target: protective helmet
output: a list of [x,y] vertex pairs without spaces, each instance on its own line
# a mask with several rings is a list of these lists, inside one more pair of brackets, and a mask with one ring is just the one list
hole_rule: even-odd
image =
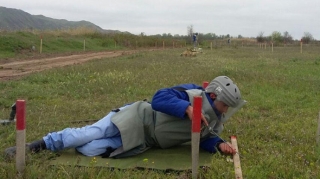
[[206,93],[212,93],[216,94],[217,97],[216,100],[224,102],[224,103],[230,107],[235,107],[239,104],[241,100],[241,96],[240,91],[239,89],[229,77],[225,76],[219,76],[212,80],[209,85],[205,88]]

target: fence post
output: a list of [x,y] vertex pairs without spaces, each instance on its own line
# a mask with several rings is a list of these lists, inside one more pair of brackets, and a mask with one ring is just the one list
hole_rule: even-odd
[[85,38],[84,40],[83,51],[85,51],[85,45],[86,47],[85,42]]
[[42,37],[41,35],[40,46],[40,55],[42,52]]

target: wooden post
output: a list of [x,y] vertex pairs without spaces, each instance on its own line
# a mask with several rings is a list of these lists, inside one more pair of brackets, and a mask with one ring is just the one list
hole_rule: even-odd
[[243,177],[242,178],[242,173],[240,161],[240,158],[238,149],[237,140],[236,136],[231,136],[231,140],[232,146],[235,150],[236,152],[237,153],[233,155],[234,166],[235,172],[235,178],[238,179],[242,179]]
[[16,154],[16,166],[18,173],[22,175],[24,173],[25,167],[25,148],[26,142],[25,137],[26,133],[25,128],[25,112],[26,114],[25,107],[25,100],[17,100],[16,103],[16,147],[17,147]]
[[85,38],[84,40],[83,51],[85,51]]
[[303,43],[301,39],[300,45],[301,49],[300,47],[301,50],[300,50],[302,54],[302,47]]
[[272,47],[272,54],[273,52],[273,42],[271,43]]
[[165,48],[165,44],[163,40],[163,50]]
[[40,46],[40,55],[42,52],[42,37],[41,35]]
[[193,109],[192,128],[191,144],[192,150],[192,178],[194,178],[196,179],[198,175],[199,159],[199,154],[200,136],[201,121],[202,105],[202,97],[200,96],[195,96],[194,98],[193,105]]
[[212,45],[213,45],[211,40],[210,46],[212,51]]

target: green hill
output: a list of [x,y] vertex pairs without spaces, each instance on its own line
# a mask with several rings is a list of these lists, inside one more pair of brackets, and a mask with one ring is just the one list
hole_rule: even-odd
[[79,28],[79,27],[92,29],[96,30],[100,32],[111,33],[111,32],[116,33],[121,31],[113,30],[105,30],[98,26],[90,22],[86,21],[70,21],[63,19],[55,19],[43,16],[44,15],[32,15],[28,13],[18,9],[8,8],[0,6],[0,30],[7,30],[11,31],[22,30],[56,30],[60,29]]

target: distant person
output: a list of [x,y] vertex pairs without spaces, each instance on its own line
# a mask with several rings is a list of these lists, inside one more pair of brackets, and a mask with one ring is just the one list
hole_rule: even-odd
[[[44,150],[59,151],[64,149],[73,148],[84,155],[89,156],[116,157],[115,158],[126,157],[139,154],[153,147],[167,148],[179,145],[191,141],[191,128],[193,112],[193,96],[202,96],[202,112],[201,117],[202,123],[200,147],[209,152],[214,153],[218,150],[223,153],[231,155],[236,153],[232,146],[217,136],[223,131],[223,123],[228,120],[227,113],[229,108],[237,109],[241,108],[242,101],[240,91],[230,78],[226,76],[220,76],[213,79],[205,89],[195,84],[184,84],[168,88],[164,88],[157,91],[154,95],[151,103],[144,101],[138,101],[113,110],[107,115],[92,125],[88,125],[80,128],[69,128],[56,132],[50,132],[39,140],[32,142],[26,146],[30,151],[35,153]],[[16,152],[16,147],[10,147],[5,150],[5,155],[13,157]],[[209,126],[214,133],[209,131]]]
[[197,45],[198,38],[197,40],[198,33],[194,33],[193,35],[193,39],[194,49],[196,49]]

